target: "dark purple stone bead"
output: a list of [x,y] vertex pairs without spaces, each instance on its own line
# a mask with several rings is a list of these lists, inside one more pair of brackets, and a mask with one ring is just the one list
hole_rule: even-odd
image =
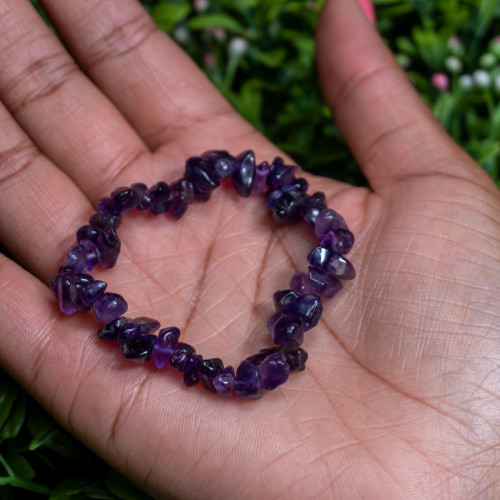
[[159,329],[160,325],[159,321],[155,319],[148,317],[141,316],[133,319],[130,321],[136,324],[141,326],[147,333],[151,333]]
[[262,379],[257,366],[249,362],[244,360],[239,365],[236,372],[235,383],[235,392],[240,397],[248,399],[257,399],[261,398],[263,394]]
[[233,367],[229,365],[222,370],[219,374],[214,377],[213,382],[213,386],[219,395],[225,398],[227,398],[231,396],[234,390],[235,382],[235,372]]
[[188,344],[182,342],[178,342],[173,349],[172,355],[170,359],[170,365],[175,369],[181,372],[183,372],[188,359],[192,356],[196,354],[195,348]]
[[344,219],[342,216],[333,210],[328,208],[326,208],[318,212],[314,229],[316,236],[319,242],[322,241],[327,232],[336,230],[341,229],[348,229]]
[[185,213],[187,211],[188,205],[186,198],[182,192],[175,192],[169,211],[169,215],[176,220],[180,219]]
[[105,269],[111,268],[115,265],[118,258],[121,247],[121,242],[114,228],[108,227],[101,230],[97,237],[96,246],[100,256],[99,266]]
[[80,295],[80,299],[82,303],[90,307],[98,298],[102,296],[108,284],[103,281],[95,280],[91,282],[84,285],[81,290]]
[[112,227],[116,229],[121,226],[122,221],[122,217],[118,215],[110,215],[101,213],[97,213],[92,215],[89,219],[89,224],[99,228]]
[[154,331],[158,329],[160,325],[158,321],[151,318],[145,317],[141,317],[128,320],[121,328],[118,340],[121,344],[128,338],[137,337],[138,335],[149,334]]
[[194,355],[190,357],[186,362],[184,370],[183,375],[184,382],[187,387],[190,387],[195,385],[199,382],[200,378],[199,371],[200,364],[202,363],[203,359],[201,355]]
[[314,231],[314,228],[319,212],[327,207],[324,193],[320,192],[315,192],[307,198],[305,209],[304,219],[308,228],[312,231]]
[[130,211],[135,208],[138,202],[138,196],[133,188],[125,187],[118,187],[111,193],[111,197],[120,210],[120,214],[124,214]]
[[152,214],[156,216],[167,212],[171,205],[173,198],[173,191],[165,182],[161,181],[153,185],[150,189],[151,203],[150,210]]
[[63,314],[72,314],[78,311],[74,304],[70,294],[70,287],[73,283],[71,279],[66,275],[60,275],[58,282],[58,291],[57,295],[60,309]]
[[97,334],[99,338],[103,340],[110,341],[117,340],[121,329],[129,320],[122,316],[117,319],[112,321],[105,325],[100,328]]
[[272,390],[285,383],[288,379],[290,372],[290,368],[287,362],[285,354],[279,351],[267,356],[262,362],[259,367],[259,372],[262,378],[262,387],[267,390]]
[[277,321],[283,316],[281,312],[277,311],[279,312],[276,312],[267,320],[266,325],[267,330],[271,333],[273,332],[274,326]]
[[282,314],[291,317],[299,317],[302,319],[304,326],[304,331],[307,331],[316,326],[321,316],[322,310],[321,298],[315,294],[306,294],[300,296],[296,299],[288,303],[281,311]]
[[350,261],[340,254],[335,252],[333,252],[331,257],[327,263],[325,271],[329,276],[334,277],[339,279],[350,280],[355,279],[355,270]]
[[280,348],[277,346],[269,348],[265,348],[259,351],[258,353],[245,358],[245,360],[257,366],[259,366],[266,357],[273,353],[277,352]]
[[118,342],[123,355],[126,359],[130,359],[138,363],[143,363],[151,358],[157,338],[155,335],[140,332],[140,331],[133,335],[132,334],[125,336],[122,335],[123,331],[120,331]]
[[308,254],[307,259],[308,263],[312,266],[321,270],[325,270],[329,260],[333,256],[330,250],[326,248],[321,246],[317,246]]
[[354,236],[352,232],[347,229],[340,229],[336,230],[328,231],[321,240],[320,243],[323,246],[329,248],[338,253],[343,255],[348,253],[352,249],[354,242]]
[[294,317],[282,316],[275,324],[273,328],[273,342],[278,345],[298,346],[302,345],[304,338],[304,327],[302,319],[299,317]]
[[87,259],[86,252],[85,248],[81,245],[77,245],[67,253],[67,261],[68,267],[72,268],[75,271],[80,272],[84,272],[88,271]]
[[113,293],[106,292],[93,303],[92,308],[97,321],[106,323],[114,320],[123,315],[128,310],[128,305],[121,295]]
[[109,197],[104,197],[99,200],[97,208],[98,212],[103,214],[114,215],[121,215],[121,209],[118,203],[113,199]]
[[266,180],[266,185],[276,187],[283,186],[291,183],[298,168],[294,166],[285,165],[284,160],[280,157],[276,157],[273,161],[270,167],[269,173]]
[[239,154],[236,159],[235,169],[231,177],[232,179],[232,184],[237,193],[242,197],[246,197],[250,196],[255,176],[255,156],[253,151],[248,150]]
[[84,225],[78,229],[76,235],[78,243],[80,243],[84,240],[88,240],[94,243],[96,243],[99,235],[102,233],[102,228],[92,225]]
[[270,167],[268,161],[264,161],[257,165],[256,164],[255,172],[255,176],[253,185],[252,189],[252,193],[257,194],[262,194],[266,192],[268,188],[266,182],[267,176],[269,172]]
[[134,183],[131,187],[134,191],[136,193],[137,199],[136,207],[138,210],[146,212],[146,211],[150,210],[151,206],[152,198],[149,190],[147,186],[143,183]]
[[311,293],[315,293],[315,291],[311,285],[308,274],[301,272],[296,272],[292,277],[289,284],[290,288],[296,292],[301,295]]
[[194,190],[195,198],[201,201],[206,201],[209,199],[211,191],[212,191],[219,186],[219,182],[213,173],[209,162],[200,157],[190,157],[186,162],[184,177],[192,183]]
[[86,258],[86,264],[88,271],[91,271],[95,265],[99,264],[101,260],[101,255],[97,247],[96,243],[86,239],[82,239],[80,242],[80,246],[84,247]]
[[77,311],[83,313],[89,311],[90,307],[82,302],[80,296],[83,287],[88,284],[94,282],[93,277],[87,274],[75,272],[69,272],[62,276],[64,280],[63,283],[65,287],[68,286],[69,293],[70,299]]
[[198,368],[198,372],[203,385],[206,388],[213,392],[217,392],[213,384],[214,379],[224,368],[222,360],[218,358],[212,358],[203,360]]
[[279,350],[285,354],[286,360],[291,372],[299,371],[303,371],[305,368],[305,364],[308,358],[308,354],[303,348],[299,347],[281,346]]
[[301,191],[296,191],[295,190],[284,192],[276,201],[273,208],[273,217],[275,222],[280,223],[291,223],[299,221],[303,217],[306,200],[306,194]]
[[51,289],[56,296],[58,296],[59,291],[58,288],[59,281],[61,277],[61,274],[58,273],[52,277],[50,281],[50,285]]
[[289,303],[298,298],[300,296],[296,292],[290,289],[286,289],[284,290],[280,290],[275,292],[273,296],[273,302],[276,310],[279,311]]
[[317,293],[326,298],[331,298],[337,294],[342,288],[342,284],[337,278],[329,276],[329,275],[322,271],[312,267],[309,267],[309,280],[313,288]]
[[175,194],[177,192],[182,194],[185,198],[186,204],[190,204],[194,202],[194,188],[192,183],[187,179],[183,177],[177,181],[176,181],[170,185]]
[[212,150],[204,152],[204,153],[200,156],[210,164],[212,174],[218,179],[225,179],[231,176],[234,171],[236,164],[236,159],[225,150]]
[[168,327],[160,330],[154,349],[155,366],[159,369],[164,368],[170,361],[174,348],[178,343],[181,331],[175,327]]

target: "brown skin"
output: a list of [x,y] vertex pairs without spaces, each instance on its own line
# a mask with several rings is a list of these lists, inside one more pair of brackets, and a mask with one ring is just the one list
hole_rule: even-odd
[[[184,53],[157,29],[134,0],[43,0],[68,53],[38,18],[27,0],[0,1],[0,238],[21,266],[0,254],[0,361],[69,431],[156,497],[205,498],[296,498],[495,498],[499,496],[500,344],[499,282],[500,194],[489,178],[442,130],[409,83],[356,3],[350,0],[329,0],[318,28],[318,59],[325,98],[373,190],[307,175],[311,189],[325,191],[329,206],[342,213],[358,239],[350,257],[359,275],[333,300],[325,301],[323,318],[304,343],[311,357],[305,370],[259,401],[223,400],[200,388],[184,389],[179,375],[123,361],[114,347],[97,340],[92,315],[61,316],[47,283],[74,242],[74,232],[95,210],[96,201],[117,186],[178,179],[185,158],[216,146],[236,153],[252,147],[260,160],[273,158],[279,151],[232,110]],[[292,272],[305,269],[305,257],[315,241],[303,226],[275,227],[258,198],[240,199],[229,188],[221,188],[207,204],[194,204],[181,222],[130,214],[119,231],[124,245],[117,267],[99,275],[130,302],[129,316],[147,315],[179,328],[204,357],[218,356],[232,364],[270,344],[263,324],[272,311],[272,292],[286,287]]]

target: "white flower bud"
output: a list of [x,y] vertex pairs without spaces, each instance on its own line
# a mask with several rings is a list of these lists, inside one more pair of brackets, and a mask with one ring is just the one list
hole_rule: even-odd
[[489,52],[485,52],[487,53],[482,54],[480,58],[479,59],[479,67],[487,69],[491,68],[496,65],[497,61],[495,55]]
[[229,51],[230,55],[235,56],[243,56],[247,52],[249,44],[247,40],[241,37],[235,37],[230,41],[229,46]]
[[474,81],[471,75],[466,74],[459,76],[458,82],[459,86],[463,89],[466,90],[470,90],[474,85]]
[[461,60],[458,58],[454,56],[450,56],[445,59],[445,65],[449,72],[455,74],[457,74],[461,72],[463,68],[463,64]]
[[187,43],[190,37],[189,31],[183,26],[177,26],[173,31],[173,36],[176,41],[181,44],[183,44]]
[[480,88],[487,88],[490,86],[491,82],[491,78],[488,72],[484,70],[475,70],[472,75],[475,85]]

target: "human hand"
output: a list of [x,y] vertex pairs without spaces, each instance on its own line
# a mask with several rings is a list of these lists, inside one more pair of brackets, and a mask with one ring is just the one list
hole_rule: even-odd
[[[359,276],[325,306],[322,319],[303,344],[310,356],[306,370],[257,402],[221,399],[199,388],[185,389],[178,374],[129,363],[96,337],[96,323],[87,315],[62,316],[47,283],[74,242],[74,232],[95,210],[96,201],[117,186],[179,179],[186,158],[208,149],[255,150],[259,161],[281,153],[234,112],[178,47],[157,30],[138,4],[131,0],[42,2],[78,68],[33,11],[28,1],[4,0],[0,5],[0,121],[3,133],[0,139],[0,238],[21,266],[0,255],[1,363],[69,430],[118,469],[157,497],[224,498],[307,498],[494,497],[498,487],[499,361],[499,315],[496,299],[500,277],[498,253],[500,201],[498,191],[481,169],[447,136],[418,97],[354,1],[329,1],[318,31],[318,55],[325,97],[373,189],[369,190],[307,175],[311,189],[326,192],[329,206],[343,214],[358,239],[350,255]],[[119,232],[124,245],[117,267],[103,274],[112,291],[125,295],[132,316],[146,315],[182,329],[183,337],[205,357],[219,356],[232,365],[268,344],[264,323],[272,312],[272,293],[286,286],[294,270],[302,270],[314,239],[302,226],[275,227],[258,198],[243,199],[220,189],[208,204],[195,203],[180,222],[129,214]]]

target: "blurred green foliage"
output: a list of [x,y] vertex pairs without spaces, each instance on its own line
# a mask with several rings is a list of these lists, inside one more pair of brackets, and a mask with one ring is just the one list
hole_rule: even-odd
[[[364,180],[321,98],[315,71],[314,48],[314,31],[321,2],[290,0],[194,0],[142,0],[160,27],[173,36],[242,115],[296,160],[305,169],[356,184],[363,184]],[[376,0],[378,28],[419,92],[454,139],[482,164],[495,181],[499,183],[500,143],[500,44],[491,40],[500,33],[500,3],[496,0]],[[64,499],[142,499],[148,497],[86,449],[64,430],[8,376],[0,372],[0,500],[39,498]],[[448,84],[437,88],[432,81],[436,73],[445,75]]]

